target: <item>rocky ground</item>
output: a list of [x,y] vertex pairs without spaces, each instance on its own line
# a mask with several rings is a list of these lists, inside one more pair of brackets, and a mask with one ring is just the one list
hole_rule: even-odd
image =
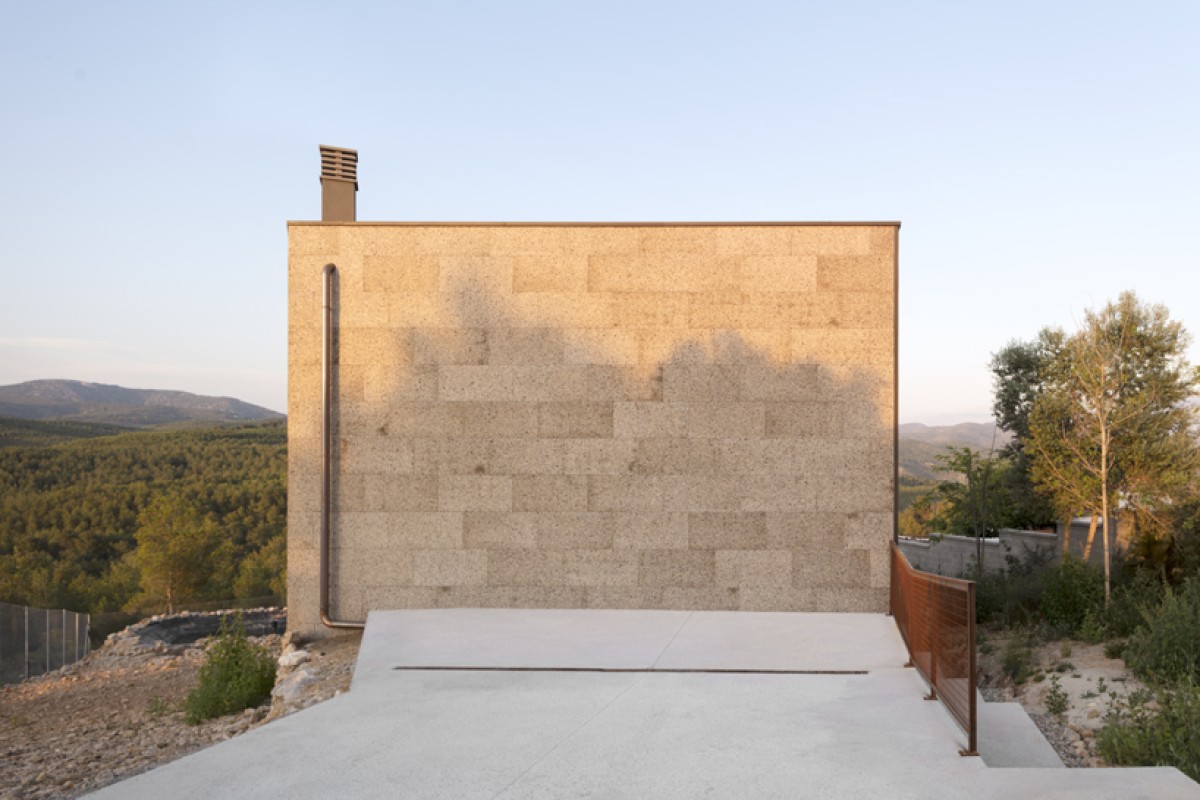
[[80,662],[19,684],[0,687],[0,800],[72,798],[165,763],[348,690],[361,636],[355,633],[306,645],[278,635],[251,637],[282,659],[273,699],[262,707],[193,726],[184,722],[182,708],[187,694],[195,687],[206,641],[172,646],[123,631]]
[[[994,702],[1019,702],[1068,767],[1099,767],[1108,765],[1098,753],[1096,735],[1104,725],[1104,718],[1111,701],[1124,698],[1143,685],[1127,671],[1123,660],[1106,657],[1103,645],[1067,640],[1044,642],[1013,641],[1014,634],[997,632],[981,639],[979,663],[981,690],[986,700]],[[1004,668],[1005,655],[1015,650],[1027,656],[1026,679],[1016,684]],[[1056,683],[1065,696],[1067,708],[1062,715],[1051,714],[1046,705]],[[1021,656],[1010,656],[1010,665],[1021,661]]]

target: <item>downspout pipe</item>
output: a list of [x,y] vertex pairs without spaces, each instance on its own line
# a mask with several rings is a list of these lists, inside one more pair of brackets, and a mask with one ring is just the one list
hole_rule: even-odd
[[322,324],[322,477],[320,519],[320,558],[319,562],[320,618],[325,626],[336,629],[364,629],[364,622],[333,619],[330,615],[330,576],[332,469],[332,334],[333,308],[332,304],[333,282],[337,269],[334,264],[328,263],[323,267]]

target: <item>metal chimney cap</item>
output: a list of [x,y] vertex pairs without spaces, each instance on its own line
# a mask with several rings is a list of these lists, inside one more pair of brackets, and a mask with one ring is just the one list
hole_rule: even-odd
[[321,160],[321,180],[330,179],[352,182],[357,191],[357,166],[358,154],[356,150],[323,145],[319,145]]

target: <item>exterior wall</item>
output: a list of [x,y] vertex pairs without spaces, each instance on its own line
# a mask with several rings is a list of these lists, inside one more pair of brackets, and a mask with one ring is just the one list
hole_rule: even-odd
[[335,618],[361,619],[373,608],[468,606],[883,611],[887,601],[888,547],[893,532],[896,225],[464,225],[292,223],[289,228],[289,603],[292,628],[317,631],[320,476],[321,275],[325,263],[337,264],[332,603]]

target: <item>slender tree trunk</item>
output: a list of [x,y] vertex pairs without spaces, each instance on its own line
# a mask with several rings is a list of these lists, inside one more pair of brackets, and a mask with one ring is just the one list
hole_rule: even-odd
[[1111,598],[1110,555],[1109,518],[1109,507],[1107,479],[1108,475],[1108,430],[1101,429],[1101,496],[1103,533],[1102,534],[1104,576],[1105,586],[1105,607],[1109,606]]
[[1070,551],[1071,527],[1071,519],[1069,516],[1061,521],[1062,530],[1061,547],[1061,552],[1063,557],[1067,556]]
[[1098,511],[1092,510],[1090,517],[1089,529],[1082,558],[1085,563],[1089,563],[1095,535],[1099,521]]

